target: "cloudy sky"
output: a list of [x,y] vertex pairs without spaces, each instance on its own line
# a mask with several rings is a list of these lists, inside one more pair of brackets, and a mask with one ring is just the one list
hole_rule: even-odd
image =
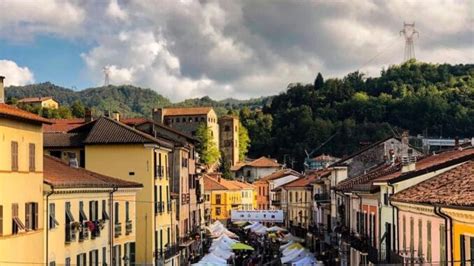
[[111,84],[130,84],[151,88],[175,101],[187,98],[207,95],[219,99],[230,97],[245,98],[280,93],[292,82],[311,83],[318,71],[326,77],[340,77],[356,69],[373,76],[378,74],[381,68],[403,61],[404,38],[399,35],[404,21],[415,22],[420,37],[414,41],[417,60],[439,63],[474,63],[474,0],[408,1],[349,1],[231,0],[227,1],[157,0],[43,0],[0,0],[0,75],[6,76],[7,86],[49,81],[69,88],[80,89],[104,84],[103,68],[108,65]]

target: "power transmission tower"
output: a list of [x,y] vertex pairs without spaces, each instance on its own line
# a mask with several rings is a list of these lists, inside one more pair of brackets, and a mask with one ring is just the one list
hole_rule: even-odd
[[104,79],[104,86],[108,86],[109,84],[109,80],[110,70],[108,66],[104,66],[106,67],[103,67]]
[[415,23],[405,23],[404,21],[404,28],[400,31],[400,35],[404,34],[402,35],[406,38],[405,39],[404,60],[405,62],[411,59],[415,59],[414,40],[414,36],[419,37],[419,33],[418,32],[415,28]]

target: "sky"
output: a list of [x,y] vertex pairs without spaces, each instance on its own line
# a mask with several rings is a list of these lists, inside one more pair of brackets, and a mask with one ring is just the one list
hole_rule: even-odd
[[6,76],[6,85],[22,85],[48,81],[75,90],[104,85],[104,67],[108,68],[110,85],[130,84],[152,89],[174,101],[207,95],[214,99],[233,98],[243,99],[277,94],[285,90],[290,82],[312,83],[317,73],[321,72],[325,78],[340,77],[357,70],[369,76],[378,76],[381,69],[403,62],[404,37],[399,35],[404,22],[414,22],[419,35],[415,40],[416,60],[435,63],[474,63],[474,0],[391,1],[371,0],[348,1],[233,0],[223,1],[203,0],[199,1],[185,0],[43,0],[0,0],[0,75]]

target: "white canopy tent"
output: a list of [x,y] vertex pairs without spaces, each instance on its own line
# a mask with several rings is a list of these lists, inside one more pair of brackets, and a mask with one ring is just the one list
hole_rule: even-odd
[[283,264],[287,263],[291,263],[299,260],[305,257],[306,256],[310,255],[310,253],[304,249],[299,249],[292,253],[287,256],[281,258],[281,261]]

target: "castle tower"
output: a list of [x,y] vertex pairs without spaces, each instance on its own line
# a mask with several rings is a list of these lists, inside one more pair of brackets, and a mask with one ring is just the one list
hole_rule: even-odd
[[221,156],[230,162],[232,166],[236,165],[239,161],[239,119],[235,116],[226,115],[220,118],[219,121],[219,140],[220,146]]

